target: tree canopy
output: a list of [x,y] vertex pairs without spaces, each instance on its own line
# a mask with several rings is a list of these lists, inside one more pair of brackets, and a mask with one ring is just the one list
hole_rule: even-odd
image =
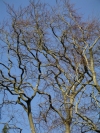
[[[87,133],[91,132],[96,133],[100,133],[100,24],[99,20],[95,19],[84,21],[80,16],[75,10],[72,4],[71,4],[66,0],[58,1],[54,7],[47,6],[49,4],[44,4],[39,1],[38,2],[30,1],[30,5],[24,8],[20,8],[16,11],[14,8],[8,5],[8,12],[10,17],[10,21],[4,21],[0,26],[0,92],[2,96],[2,111],[2,115],[1,124],[7,125],[7,129],[18,133],[22,133],[26,123],[26,125],[30,125],[30,133],[72,133],[76,132],[81,133]],[[5,116],[7,118],[5,121]]]

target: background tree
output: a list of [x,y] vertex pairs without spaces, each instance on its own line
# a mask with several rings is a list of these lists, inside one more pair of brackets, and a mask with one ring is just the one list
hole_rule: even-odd
[[[82,18],[78,15],[71,4],[70,5],[68,1],[64,0],[58,2],[56,6],[51,8],[47,5],[43,4],[39,2],[35,3],[31,1],[29,6],[25,8],[21,8],[16,12],[12,7],[8,5],[8,12],[10,16],[10,23],[6,22],[1,25],[0,32],[0,37],[1,43],[0,47],[1,49],[0,59],[1,57],[0,66],[0,86],[8,97],[3,96],[3,100],[6,101],[8,98],[9,104],[19,108],[18,104],[21,105],[23,111],[26,112],[29,121],[30,127],[32,133],[41,132],[45,132],[72,133],[77,130],[81,133],[86,132],[100,132],[98,119],[100,106],[100,101],[99,96],[100,92],[99,77],[99,55],[100,31],[99,22],[98,20],[94,20],[83,22]],[[35,114],[35,109],[37,110],[37,114]],[[16,112],[13,116],[16,118]],[[12,101],[11,94],[13,98],[13,103]],[[14,125],[17,126],[18,122]],[[34,104],[36,105],[34,109]],[[12,121],[10,124],[14,122]]]

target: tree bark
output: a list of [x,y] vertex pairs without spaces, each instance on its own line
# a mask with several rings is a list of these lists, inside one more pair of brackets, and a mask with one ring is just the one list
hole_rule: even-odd
[[65,133],[71,133],[70,130],[70,123],[66,123],[65,127],[66,125],[66,128]]
[[31,101],[29,101],[27,102],[28,112],[27,111],[29,123],[30,125],[31,133],[36,133],[33,121],[31,109]]

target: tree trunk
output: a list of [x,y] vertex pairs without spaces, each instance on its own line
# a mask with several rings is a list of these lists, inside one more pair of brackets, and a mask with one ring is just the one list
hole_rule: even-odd
[[32,133],[36,133],[35,130],[35,129],[32,116],[31,107],[31,102],[29,101],[27,102],[28,112],[28,118],[30,126],[31,132]]
[[65,127],[66,125],[66,128],[65,133],[71,133],[70,130],[70,124],[68,123],[66,123]]

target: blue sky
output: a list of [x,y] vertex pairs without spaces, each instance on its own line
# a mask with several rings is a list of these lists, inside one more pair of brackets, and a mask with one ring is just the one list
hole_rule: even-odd
[[[82,15],[83,13],[84,18],[88,18],[88,16],[92,17],[96,17],[99,18],[100,16],[100,12],[99,14],[100,10],[100,0],[70,0],[71,2],[75,4],[76,9],[78,9],[78,10]],[[29,0],[5,0],[5,2],[11,5],[13,4],[15,8],[17,8],[21,5],[22,6],[27,6],[29,2]],[[0,0],[0,22],[2,22],[2,20],[8,18],[7,12],[6,11],[6,7],[3,1],[4,0]],[[42,1],[50,4],[54,4],[55,2],[55,0],[40,0]],[[23,133],[25,133],[28,131],[25,132],[25,129]]]
[[[100,0],[69,0],[74,3],[76,7],[77,10],[78,8],[79,12],[81,12],[85,17],[90,16],[94,17],[92,16],[96,17],[100,16],[100,12],[99,14],[100,10]],[[6,8],[6,7],[3,1],[5,1],[5,2],[10,4],[11,6],[12,4],[16,7],[20,6],[18,5],[25,6],[29,3],[29,0],[0,0],[0,20],[2,20],[2,19],[7,17]],[[56,0],[40,0],[42,1],[50,4],[54,4]]]

